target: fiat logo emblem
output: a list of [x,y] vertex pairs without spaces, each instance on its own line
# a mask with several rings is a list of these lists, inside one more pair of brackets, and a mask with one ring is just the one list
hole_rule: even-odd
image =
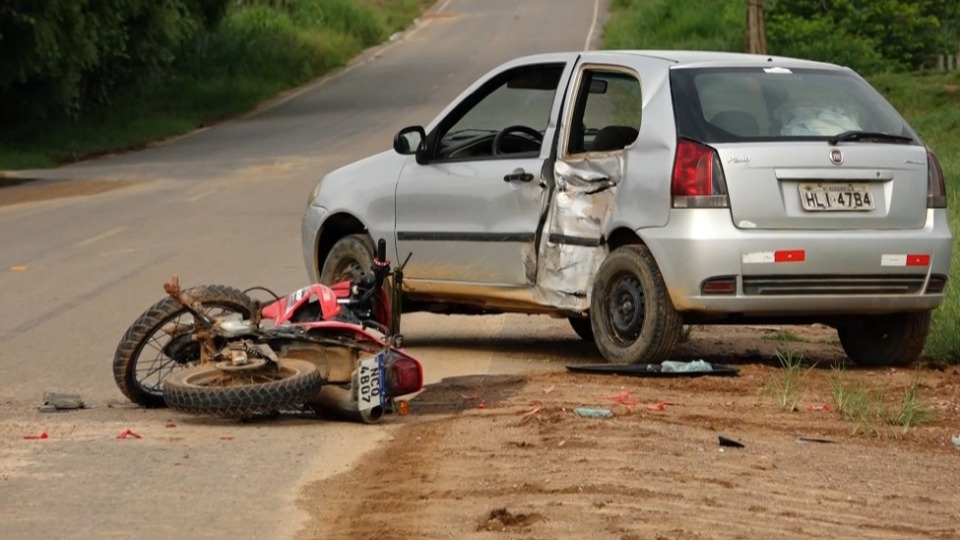
[[843,163],[843,157],[842,152],[838,149],[832,149],[830,152],[829,157],[832,163],[839,166]]

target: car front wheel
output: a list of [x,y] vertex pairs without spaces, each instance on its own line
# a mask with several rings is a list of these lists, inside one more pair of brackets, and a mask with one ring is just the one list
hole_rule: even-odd
[[595,278],[592,291],[590,317],[595,342],[604,358],[613,363],[658,363],[663,360],[672,352],[682,332],[682,318],[671,302],[662,277],[654,259],[648,248],[640,245],[627,245],[613,250],[602,263]]
[[838,337],[847,356],[858,365],[871,367],[892,366],[905,366],[919,359],[925,344],[931,322],[931,312],[904,313],[876,316],[865,316],[838,327]]

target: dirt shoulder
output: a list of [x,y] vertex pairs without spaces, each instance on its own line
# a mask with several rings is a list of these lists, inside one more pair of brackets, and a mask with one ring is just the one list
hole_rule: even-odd
[[[561,368],[518,376],[467,376],[431,385],[411,403],[411,416],[392,420],[400,425],[387,445],[366,456],[355,470],[307,487],[299,503],[313,518],[297,538],[575,538],[645,539],[650,538],[955,538],[960,537],[960,453],[950,438],[960,432],[960,370],[844,370],[844,380],[884,391],[891,403],[914,383],[922,402],[937,412],[936,422],[901,433],[882,426],[874,437],[833,411],[819,410],[833,400],[829,380],[838,374],[825,362],[808,373],[797,410],[782,410],[769,390],[784,374],[761,352],[758,361],[739,361],[740,376],[669,379],[573,374]],[[611,418],[582,418],[572,412],[576,407],[604,407],[614,412]],[[795,341],[815,350],[809,354],[828,358],[836,353],[829,342]],[[719,446],[721,434],[744,444],[743,449]],[[686,351],[710,344],[702,334]],[[753,332],[754,344],[762,349],[768,345]]]

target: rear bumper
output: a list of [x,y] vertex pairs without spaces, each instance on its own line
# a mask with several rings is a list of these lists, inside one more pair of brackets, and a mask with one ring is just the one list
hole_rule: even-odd
[[[912,230],[743,230],[732,225],[729,209],[691,209],[673,211],[666,227],[636,231],[647,244],[657,261],[675,306],[683,312],[753,316],[794,316],[884,313],[935,309],[943,302],[944,293],[930,294],[925,292],[931,275],[949,276],[952,248],[952,239],[945,210],[928,210],[924,228]],[[702,294],[701,288],[704,281],[725,275],[736,282],[735,292],[724,295]],[[757,288],[757,283],[777,285]],[[841,285],[846,281],[852,284],[848,289]],[[789,293],[777,293],[778,286]],[[797,283],[796,287],[782,286]]]

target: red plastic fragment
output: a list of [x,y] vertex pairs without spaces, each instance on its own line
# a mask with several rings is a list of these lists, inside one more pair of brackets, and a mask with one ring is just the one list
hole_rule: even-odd
[[130,429],[124,429],[121,433],[117,435],[116,439],[125,439],[131,437],[137,439],[141,439],[142,437],[140,434]]
[[481,401],[478,405],[478,409],[485,409],[486,407],[486,406],[485,402]]
[[623,405],[635,405],[639,402],[631,396],[632,392],[631,390],[624,390],[613,396],[601,396],[601,399],[605,399],[612,400]]
[[653,411],[661,411],[665,410],[668,404],[663,401],[661,401],[655,404],[651,404],[647,405],[647,409]]
[[33,434],[22,435],[22,438],[28,440],[34,440],[49,439],[48,435],[45,431],[35,435]]
[[807,404],[807,412],[814,412],[818,411],[823,412],[829,412],[831,409],[829,404],[823,404],[819,405]]

